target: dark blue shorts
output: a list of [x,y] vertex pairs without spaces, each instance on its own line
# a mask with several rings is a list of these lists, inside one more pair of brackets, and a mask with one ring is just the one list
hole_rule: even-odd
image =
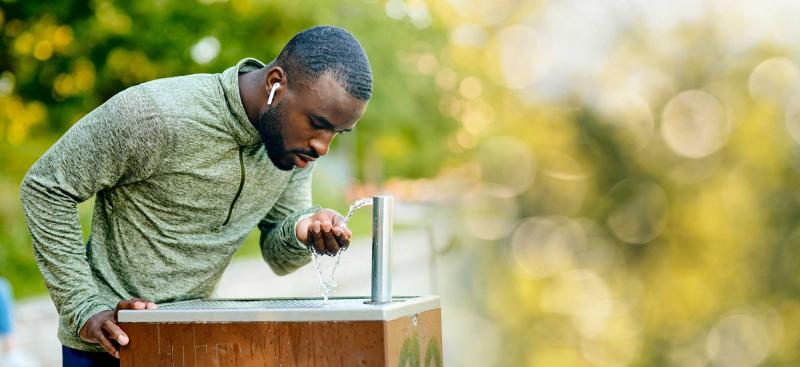
[[89,352],[77,350],[63,346],[62,347],[62,353],[63,367],[105,367],[109,366],[118,367],[120,366],[120,361],[106,352]]

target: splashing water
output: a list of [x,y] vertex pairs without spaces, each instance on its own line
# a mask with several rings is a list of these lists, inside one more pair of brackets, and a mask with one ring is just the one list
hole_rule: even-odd
[[[320,289],[323,297],[323,304],[327,304],[330,295],[338,285],[334,278],[335,271],[340,261],[341,254],[345,250],[340,250],[335,257],[334,263],[329,274],[323,274],[321,255],[315,251],[314,251],[312,246],[308,246],[308,251],[310,252],[320,285]],[[340,226],[345,226],[355,211],[358,209],[372,204],[372,198],[363,198],[354,202],[350,207],[348,212]]]
[[330,274],[323,274],[322,265],[321,255],[309,248],[312,257],[312,261],[316,270],[320,286],[320,290],[323,296],[323,303],[327,304],[330,295],[339,284],[334,279],[334,274],[339,262],[342,251],[339,251],[335,257],[335,261]]

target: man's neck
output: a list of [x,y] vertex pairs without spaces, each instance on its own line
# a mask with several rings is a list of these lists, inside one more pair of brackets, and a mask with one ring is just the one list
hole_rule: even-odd
[[248,119],[254,127],[258,128],[257,123],[259,119],[260,112],[264,109],[266,101],[266,90],[264,86],[265,74],[269,68],[269,64],[268,66],[258,70],[243,74],[238,75],[239,83],[239,91],[241,100]]

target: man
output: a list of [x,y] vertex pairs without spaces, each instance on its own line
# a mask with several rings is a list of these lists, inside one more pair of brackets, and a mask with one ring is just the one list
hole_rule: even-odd
[[[267,65],[247,58],[220,74],[202,74],[155,80],[122,91],[79,121],[30,169],[21,186],[21,199],[33,242],[36,258],[60,317],[59,338],[62,343],[65,365],[107,364],[119,357],[117,346],[131,342],[115,322],[117,309],[151,309],[162,302],[208,297],[237,248],[256,225],[261,231],[260,246],[266,261],[276,274],[287,274],[311,261],[305,243],[312,245],[318,252],[332,255],[348,245],[351,234],[336,211],[311,206],[311,173],[315,159],[326,154],[335,135],[352,130],[364,112],[373,87],[368,58],[357,40],[344,29],[322,25],[294,35],[276,59]],[[96,195],[90,241],[83,245],[76,205]]]

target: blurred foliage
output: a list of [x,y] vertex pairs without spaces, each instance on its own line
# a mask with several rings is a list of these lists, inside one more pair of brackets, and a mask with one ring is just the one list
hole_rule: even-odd
[[[786,366],[800,363],[800,246],[800,196],[795,188],[800,180],[800,24],[792,18],[800,6],[780,1],[712,0],[663,2],[472,0],[442,2],[413,0],[278,3],[242,0],[187,2],[162,0],[129,2],[4,2],[0,54],[0,221],[0,271],[27,295],[43,291],[18,206],[17,186],[26,169],[76,120],[121,89],[154,78],[197,72],[219,72],[246,55],[269,61],[295,32],[315,24],[336,24],[351,30],[362,42],[373,64],[375,95],[354,134],[340,139],[315,176],[315,202],[343,209],[347,201],[385,189],[406,201],[434,202],[448,208],[436,229],[452,233],[439,276],[443,305],[445,352],[448,365],[547,366]],[[368,232],[368,219],[354,217],[354,232]],[[256,256],[255,233],[239,255]],[[81,205],[85,226],[91,210],[89,203]]]

